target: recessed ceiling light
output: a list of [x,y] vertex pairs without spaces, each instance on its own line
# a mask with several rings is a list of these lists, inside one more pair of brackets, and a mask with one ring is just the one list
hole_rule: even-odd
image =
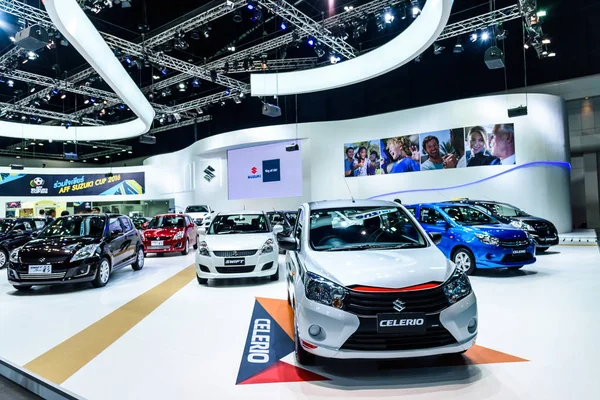
[[94,158],[95,161],[98,161],[98,158]]
[[106,155],[105,158],[110,158],[110,156],[108,155]]
[[44,144],[42,143],[38,143],[39,146],[44,146]]

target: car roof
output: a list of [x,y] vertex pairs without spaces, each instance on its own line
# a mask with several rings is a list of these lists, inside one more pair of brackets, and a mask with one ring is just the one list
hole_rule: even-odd
[[331,209],[340,208],[363,207],[386,207],[393,206],[397,207],[399,205],[393,201],[381,200],[354,200],[347,199],[345,200],[326,200],[322,201],[310,202],[308,204],[311,210],[316,210]]
[[184,216],[188,214],[178,213],[165,213],[163,214],[158,214],[155,216]]
[[457,201],[455,202],[449,201],[445,201],[447,202],[442,202],[422,203],[414,204],[410,205],[406,205],[406,207],[425,206],[437,206],[441,207],[456,206],[473,206],[470,204]]

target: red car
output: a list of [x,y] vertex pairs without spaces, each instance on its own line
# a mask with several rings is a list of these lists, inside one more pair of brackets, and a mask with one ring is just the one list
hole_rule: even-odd
[[197,250],[198,244],[196,227],[189,216],[181,214],[163,214],[155,216],[148,224],[143,232],[143,242],[146,253],[155,253],[180,252],[184,255],[188,254],[190,246]]

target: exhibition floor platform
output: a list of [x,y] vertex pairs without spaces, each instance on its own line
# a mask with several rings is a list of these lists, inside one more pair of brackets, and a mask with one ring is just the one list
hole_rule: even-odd
[[[600,326],[600,253],[597,245],[573,246],[560,245],[539,256],[537,262],[517,272],[499,270],[481,273],[471,279],[478,299],[480,320],[477,346],[460,357],[380,362],[368,361],[324,361],[309,370],[294,367],[290,311],[287,306],[285,281],[253,280],[210,282],[208,287],[198,285],[193,267],[194,255],[182,256],[148,257],[143,271],[135,272],[129,268],[115,273],[106,288],[92,289],[87,285],[39,288],[27,293],[17,293],[7,281],[3,270],[0,277],[0,356],[85,399],[254,399],[395,398],[436,399],[443,398],[478,399],[594,399],[600,349],[596,342]],[[273,321],[271,341],[276,357],[263,366],[242,362],[253,316],[271,317]]]

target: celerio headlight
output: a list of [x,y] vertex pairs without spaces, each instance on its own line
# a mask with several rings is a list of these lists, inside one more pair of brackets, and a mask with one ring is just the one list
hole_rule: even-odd
[[344,305],[343,301],[348,293],[347,289],[316,274],[308,272],[305,276],[304,282],[305,288],[305,293],[307,298],[316,302],[336,308],[342,309]]
[[524,222],[517,220],[515,220],[510,222],[510,225],[519,229],[521,229],[527,231],[535,231],[535,229],[530,225]]
[[272,239],[268,239],[262,247],[260,253],[261,255],[264,254],[272,253],[273,251],[273,246],[274,242]]
[[184,231],[180,231],[176,233],[173,239],[175,240],[179,240],[183,238],[184,236],[185,231],[184,233]]
[[209,249],[207,244],[205,241],[201,241],[198,246],[198,254],[204,256],[210,256],[210,254]]
[[475,236],[476,237],[483,243],[492,245],[499,246],[500,242],[501,241],[497,238],[486,233],[484,234],[476,233]]
[[96,252],[96,251],[99,246],[99,244],[91,244],[83,247],[75,253],[75,255],[71,258],[71,262],[72,262],[92,257]]
[[11,252],[9,257],[9,261],[13,263],[18,263],[19,261],[19,252],[21,249],[21,247],[18,247]]
[[454,304],[471,293],[472,290],[469,279],[465,273],[457,269],[456,269],[454,273],[450,279],[445,283],[443,289],[446,296],[450,304]]

